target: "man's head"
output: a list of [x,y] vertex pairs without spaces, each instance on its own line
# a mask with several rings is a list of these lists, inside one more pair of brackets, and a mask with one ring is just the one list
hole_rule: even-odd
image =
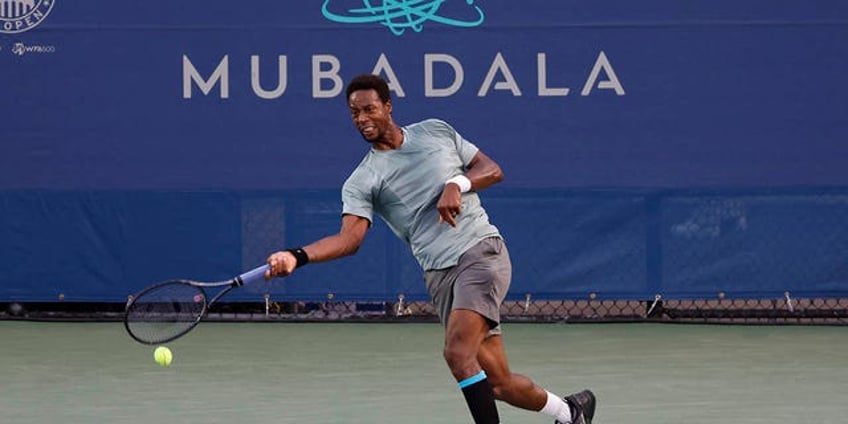
[[387,82],[377,75],[369,74],[362,74],[352,79],[348,84],[346,90],[346,97],[349,101],[352,93],[359,90],[375,90],[378,96],[383,103],[391,103],[391,96]]
[[395,126],[391,116],[392,106],[390,93],[387,83],[378,75],[364,74],[356,77],[349,82],[346,91],[348,106],[354,123],[364,139],[370,143],[385,143],[390,132]]

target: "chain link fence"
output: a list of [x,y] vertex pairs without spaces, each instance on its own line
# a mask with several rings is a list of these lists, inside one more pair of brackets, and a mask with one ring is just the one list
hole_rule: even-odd
[[[530,300],[505,302],[501,307],[502,321],[506,323],[589,323],[612,322],[655,322],[721,324],[783,324],[848,325],[848,299],[807,298],[793,299],[787,295],[781,299],[721,299],[665,300],[658,296],[650,300]],[[324,302],[277,302],[269,298],[264,302],[240,302],[216,304],[206,318],[207,321],[228,322],[409,322],[439,322],[432,304],[426,301],[405,302],[402,297],[392,302],[363,302],[337,301],[331,298]],[[12,303],[0,304],[0,319],[44,321],[119,321],[123,319],[123,305],[112,303]]]

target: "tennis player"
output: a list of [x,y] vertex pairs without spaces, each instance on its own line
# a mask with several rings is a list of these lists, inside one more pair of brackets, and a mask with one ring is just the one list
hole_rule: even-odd
[[465,398],[475,424],[500,423],[495,399],[552,417],[556,423],[590,424],[595,411],[595,396],[587,389],[562,398],[538,386],[525,376],[511,372],[504,349],[499,310],[511,282],[511,264],[507,249],[497,228],[491,224],[476,192],[502,181],[503,175],[500,166],[444,121],[432,119],[400,127],[392,119],[393,106],[387,83],[377,75],[361,75],[348,82],[346,93],[350,114],[357,129],[371,148],[344,184],[342,191],[343,209],[340,232],[309,244],[273,253],[267,259],[270,268],[265,277],[285,276],[310,262],[323,262],[354,254],[362,243],[375,214],[379,215],[399,238],[409,243],[413,254],[423,269],[426,286],[445,329],[443,355]]

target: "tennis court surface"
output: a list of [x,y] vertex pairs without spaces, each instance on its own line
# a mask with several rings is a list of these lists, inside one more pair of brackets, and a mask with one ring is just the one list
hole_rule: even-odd
[[[153,362],[153,347],[132,342],[120,323],[59,323],[0,320],[2,375],[0,386],[0,422],[19,423],[421,423],[471,423],[459,390],[441,359],[441,327],[437,324],[241,323],[204,323],[188,336],[168,344],[176,357],[171,367],[160,367]],[[848,339],[844,326],[766,326],[665,324],[524,324],[505,324],[506,345],[513,371],[523,373],[554,392],[563,393],[591,387],[599,396],[596,424],[732,423],[844,423],[848,412]],[[549,423],[547,417],[501,405],[503,423]]]

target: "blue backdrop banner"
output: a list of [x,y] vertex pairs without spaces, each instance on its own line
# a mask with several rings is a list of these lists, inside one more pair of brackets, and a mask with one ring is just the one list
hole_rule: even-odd
[[[507,179],[482,198],[510,245],[516,274],[512,295],[581,298],[587,295],[651,299],[659,292],[681,297],[712,296],[719,291],[748,296],[772,296],[788,290],[823,294],[848,293],[843,259],[848,252],[842,188],[848,187],[848,85],[841,82],[848,68],[848,3],[836,0],[788,1],[560,0],[556,1],[412,0],[385,2],[342,0],[236,2],[217,0],[119,2],[99,0],[10,0],[0,6],[0,284],[0,301],[54,299],[116,301],[150,281],[172,277],[223,278],[260,263],[270,251],[339,230],[340,186],[368,148],[351,125],[343,92],[345,81],[359,73],[381,73],[391,84],[396,122],[403,124],[434,117],[446,120],[503,166]],[[260,289],[285,297],[321,297],[332,291],[354,298],[424,297],[420,272],[403,246],[378,224],[358,256],[302,271],[288,284],[274,283]],[[776,262],[793,270],[777,272]]]

